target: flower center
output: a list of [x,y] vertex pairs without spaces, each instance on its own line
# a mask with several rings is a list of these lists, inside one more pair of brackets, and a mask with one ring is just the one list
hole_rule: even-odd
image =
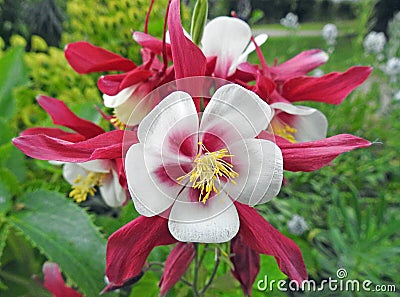
[[205,203],[209,197],[211,192],[219,193],[217,186],[221,187],[221,177],[225,177],[234,184],[237,183],[232,179],[237,178],[239,174],[233,170],[233,165],[222,159],[235,156],[230,154],[226,148],[213,152],[209,152],[205,146],[199,141],[200,151],[197,155],[194,161],[194,168],[188,173],[178,178],[177,181],[181,181],[189,177],[189,182],[192,183],[192,188],[200,190],[199,201]]
[[97,186],[101,186],[102,185],[102,181],[105,176],[108,173],[89,172],[87,176],[84,178],[79,174],[75,180],[74,181],[75,185],[72,186],[72,189],[70,193],[69,192],[69,197],[73,198],[75,201],[79,203],[84,201],[87,199],[87,195],[89,194],[93,196],[94,195],[96,191],[95,187]]
[[296,143],[297,142],[295,138],[294,134],[297,133],[297,129],[294,128],[285,123],[284,123],[277,119],[274,119],[271,123],[273,131],[273,133],[279,136],[284,138],[290,142],[292,143]]

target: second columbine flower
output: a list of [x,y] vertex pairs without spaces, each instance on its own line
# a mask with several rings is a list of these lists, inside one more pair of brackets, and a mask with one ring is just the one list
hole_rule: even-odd
[[128,183],[136,209],[141,214],[148,217],[159,215],[167,217],[169,230],[176,239],[183,242],[227,242],[235,236],[239,228],[239,217],[233,202],[236,201],[253,206],[268,201],[277,195],[280,189],[283,175],[283,163],[281,151],[273,141],[254,139],[258,134],[268,126],[272,116],[271,108],[254,93],[236,85],[231,84],[219,88],[212,97],[200,119],[190,94],[178,91],[171,94],[152,110],[140,124],[138,130],[139,143],[131,146],[127,153],[125,163]]

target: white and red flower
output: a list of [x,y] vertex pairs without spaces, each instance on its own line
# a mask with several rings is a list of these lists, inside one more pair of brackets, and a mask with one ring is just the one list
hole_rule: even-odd
[[[252,34],[251,30],[248,24],[239,18],[222,16],[212,20],[205,26],[203,36],[201,41],[202,49],[206,57],[216,57],[216,62],[214,72],[213,72],[216,77],[226,78],[230,76],[235,72],[238,65],[247,60],[247,56],[256,49],[255,45],[251,42]],[[261,34],[255,37],[255,43],[259,46],[263,44],[269,36],[266,34]]]
[[277,195],[280,189],[283,175],[282,155],[279,149],[273,142],[254,138],[267,127],[272,116],[271,108],[254,93],[236,85],[226,85],[216,91],[199,120],[193,100],[189,94],[179,91],[171,94],[159,103],[140,124],[138,130],[139,143],[131,146],[126,155],[125,163],[128,185],[136,208],[139,213],[149,217],[163,214],[169,218],[169,230],[177,240],[185,242],[227,242],[237,234],[239,227],[239,217],[233,202],[236,201],[251,205],[265,203]]
[[72,198],[74,198],[76,202],[81,202],[86,200],[88,195],[93,195],[96,191],[96,187],[98,187],[102,198],[107,205],[111,207],[118,207],[123,205],[127,200],[127,193],[120,183],[115,161],[111,160],[93,160],[81,163],[61,162],[52,162],[58,164],[63,165],[63,178],[72,186],[72,190],[69,195]]
[[38,127],[26,129],[17,137],[13,139],[13,144],[28,156],[42,160],[55,161],[59,164],[64,164],[63,173],[66,180],[71,184],[87,190],[75,192],[79,194],[90,193],[96,186],[100,186],[100,191],[106,203],[111,207],[123,205],[127,199],[127,190],[125,173],[123,167],[122,155],[123,139],[128,144],[137,142],[136,132],[117,130],[106,132],[99,126],[75,115],[63,102],[57,99],[45,96],[39,96],[37,100],[39,104],[51,116],[53,123],[75,131],[73,133],[59,128],[47,127]]

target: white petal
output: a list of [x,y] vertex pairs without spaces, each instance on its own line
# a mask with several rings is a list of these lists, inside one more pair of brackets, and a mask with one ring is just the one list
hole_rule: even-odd
[[104,105],[110,108],[114,108],[119,106],[126,102],[136,89],[139,85],[140,84],[137,84],[130,87],[126,88],[122,90],[117,94],[113,96],[107,95],[108,94],[103,94]]
[[109,173],[113,165],[111,160],[93,160],[85,162],[81,163],[75,163],[78,165],[82,167],[86,170],[91,172],[102,173]]
[[227,17],[218,17],[210,21],[205,27],[202,42],[203,50],[206,56],[217,56],[215,74],[220,77],[227,77],[230,66],[236,62],[250,41],[251,35],[251,30],[247,23],[237,18]]
[[295,120],[288,124],[297,130],[294,136],[297,142],[304,142],[322,139],[326,137],[327,134],[328,122],[324,114],[316,109],[304,106],[290,104],[281,102],[271,104],[271,107],[278,110],[277,115],[279,119],[279,111],[282,111],[288,114],[296,116]]
[[230,84],[221,87],[215,93],[206,108],[201,119],[200,132],[205,132],[210,133],[221,139],[227,144],[231,144],[240,140],[249,138],[253,138],[259,134],[261,130],[266,129],[272,117],[272,111],[268,104],[258,97],[258,95],[238,85]]
[[310,115],[316,111],[316,109],[304,106],[289,104],[291,103],[277,102],[272,104],[271,103],[270,107],[279,111],[283,111],[289,114],[294,115]]
[[141,122],[138,129],[138,137],[140,142],[144,144],[146,151],[157,151],[164,156],[179,156],[180,149],[184,141],[191,138],[188,145],[189,155],[197,155],[197,149],[198,115],[193,100],[189,94],[179,91],[172,93],[162,100]]
[[318,110],[314,110],[316,111],[310,115],[304,116],[297,116],[293,126],[297,131],[295,134],[295,138],[297,142],[305,142],[323,139],[326,138],[327,134],[328,123],[327,119],[323,113]]
[[170,207],[174,201],[182,187],[177,184],[174,186],[159,180],[155,172],[157,165],[161,166],[162,164],[158,156],[152,158],[151,154],[146,154],[146,161],[144,154],[144,145],[141,143],[130,146],[126,156],[125,165],[126,175],[129,188],[136,210],[142,215],[150,217],[161,213]]
[[[234,72],[239,64],[244,62],[247,61],[247,58],[249,54],[253,52],[256,48],[253,42],[250,42],[246,49],[240,56],[236,62],[236,63],[231,66],[228,76],[234,73]],[[254,40],[258,47],[259,46],[260,46],[266,42],[268,38],[268,35],[266,34],[260,34],[255,37]]]
[[[232,201],[223,191],[219,194],[211,198],[204,204],[200,202],[190,202],[185,198],[186,201],[177,201],[172,207],[168,224],[170,232],[178,241],[186,242],[217,243],[226,242],[232,239],[237,233],[239,229],[239,219],[237,211]],[[188,188],[180,195],[188,195]]]
[[124,188],[120,185],[117,172],[113,169],[110,174],[106,175],[102,182],[102,186],[99,187],[101,195],[106,204],[111,207],[118,207],[122,205],[126,200],[126,192]]
[[266,140],[256,139],[249,139],[242,142],[239,142],[229,147],[229,152],[234,155],[232,158],[233,169],[240,175],[233,180],[237,183],[227,182],[224,189],[233,199],[251,206],[264,203],[275,197],[279,192],[281,187],[283,176],[283,161],[282,154],[278,146],[272,142]]
[[76,183],[74,182],[77,178],[79,175],[83,178],[85,178],[86,177],[88,173],[83,167],[78,165],[78,163],[65,163],[63,167],[63,176],[66,181],[71,185],[75,185]]

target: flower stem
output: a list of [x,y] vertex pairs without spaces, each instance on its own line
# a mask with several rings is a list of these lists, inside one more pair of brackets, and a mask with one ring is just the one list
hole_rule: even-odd
[[195,254],[194,259],[194,274],[192,286],[193,293],[195,297],[199,297],[201,296],[197,289],[198,273],[200,265],[199,264],[199,258],[198,251],[199,251],[198,247],[198,243],[194,243]]
[[195,254],[194,259],[194,269],[193,282],[191,283],[181,277],[181,281],[192,288],[193,294],[194,297],[202,297],[211,285],[216,275],[218,268],[220,264],[220,259],[221,251],[217,246],[214,250],[215,252],[215,262],[213,270],[207,282],[203,288],[200,291],[198,287],[198,282],[199,272],[201,265],[205,257],[206,252],[211,249],[208,248],[208,244],[205,244],[200,254],[199,251],[199,243],[194,243]]
[[212,283],[216,275],[220,262],[220,250],[219,248],[215,248],[215,264],[211,275],[208,281],[204,287],[201,291],[200,294],[203,295]]

